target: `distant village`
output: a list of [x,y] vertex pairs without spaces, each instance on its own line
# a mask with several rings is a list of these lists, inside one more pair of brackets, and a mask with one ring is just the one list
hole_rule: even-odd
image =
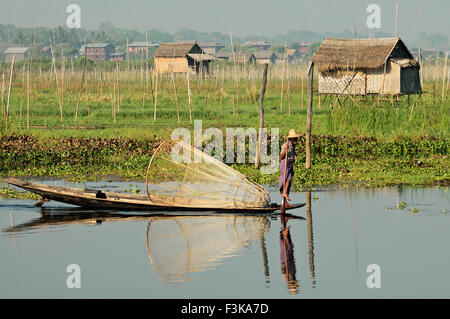
[[[317,48],[319,43],[304,41],[291,43],[285,47],[279,44],[273,45],[266,41],[248,41],[240,45],[238,50],[233,52],[222,43],[214,42],[180,41],[161,44],[149,41],[133,41],[123,47],[114,45],[110,43],[97,42],[86,45],[82,45],[75,57],[86,56],[93,61],[122,61],[127,59],[139,59],[141,54],[149,54],[148,58],[153,58],[149,52],[153,52],[158,49],[161,45],[182,45],[188,43],[196,44],[201,48],[202,53],[206,54],[215,60],[233,60],[240,63],[246,62],[267,63],[274,64],[281,63],[285,60],[290,63],[312,56]],[[3,51],[3,61],[8,62],[12,61],[12,56],[15,55],[16,63],[31,56],[31,52],[33,48],[14,45]],[[421,49],[422,58],[429,58],[444,54],[436,49]],[[35,56],[51,58],[51,46],[44,46],[39,52],[35,53]],[[419,54],[419,49],[413,47],[410,51],[417,58]]]
[[[312,51],[314,43],[305,41],[291,44],[286,49],[282,46],[278,45],[273,45],[266,41],[248,41],[239,46],[239,50],[233,52],[223,44],[215,42],[180,41],[160,44],[149,41],[135,41],[126,44],[124,47],[115,46],[110,43],[90,43],[86,45],[82,45],[78,53],[74,57],[76,58],[85,56],[94,62],[101,61],[123,61],[129,59],[140,59],[142,54],[146,58],[151,58],[155,56],[153,53],[160,56],[163,49],[158,52],[159,47],[171,46],[172,48],[185,46],[190,44],[198,46],[200,50],[194,48],[189,54],[202,54],[202,59],[234,61],[238,63],[249,62],[277,64],[285,60],[290,63],[300,59],[309,57],[315,52]],[[15,55],[15,62],[21,61],[31,56],[32,47],[12,46],[6,49],[3,53],[3,61],[10,62]],[[34,54],[37,56],[51,58],[52,55],[50,46],[45,46],[39,52]],[[166,56],[170,56],[170,52],[166,52]]]
[[[110,43],[97,42],[82,45],[77,54],[73,58],[85,57],[94,62],[111,61],[121,61],[149,59],[154,60],[157,71],[161,73],[167,72],[184,73],[190,68],[197,72],[201,71],[209,71],[209,63],[213,61],[228,61],[234,63],[253,63],[264,64],[295,63],[304,62],[311,58],[319,46],[319,43],[303,41],[295,42],[288,45],[272,44],[267,41],[248,41],[239,45],[238,49],[232,50],[221,43],[213,42],[182,41],[163,43],[157,43],[149,41],[135,41],[128,43],[123,47],[117,46]],[[45,46],[38,52],[33,52],[33,48],[17,46],[12,46],[3,51],[3,62],[11,62],[14,56],[15,61],[19,62],[30,57],[53,58],[52,46]],[[431,49],[422,49],[420,53],[418,49],[414,48],[409,51],[416,58],[426,59],[438,56],[443,52]]]

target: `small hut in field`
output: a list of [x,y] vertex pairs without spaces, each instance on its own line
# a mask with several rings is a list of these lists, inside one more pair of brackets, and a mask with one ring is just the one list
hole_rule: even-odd
[[162,43],[154,53],[155,68],[157,73],[184,73],[191,72],[198,73],[202,72],[209,73],[209,64],[215,57],[205,54],[199,45],[195,42],[175,42],[173,43]]
[[241,52],[235,52],[233,55],[232,51],[230,54],[229,52],[229,59],[227,60],[232,61],[238,63],[251,63],[255,61],[256,60],[254,55],[253,53]]
[[414,58],[404,43],[400,38],[354,39],[339,39],[325,38],[312,59],[319,72],[319,86],[318,93],[328,95],[367,95],[371,94],[388,95],[416,94],[422,91],[419,72],[420,66]]
[[7,48],[4,52],[4,61],[7,62],[11,62],[13,58],[14,55],[16,57],[14,58],[16,62],[22,61],[28,57],[28,48],[26,47],[9,47],[11,48]]
[[285,62],[284,60],[286,59],[286,63],[293,63],[299,60],[300,58],[300,52],[296,49],[286,49],[286,52],[282,51],[284,52],[278,53],[276,54],[277,58],[276,62],[277,64],[281,64]]
[[257,51],[259,52],[255,52],[254,55],[256,62],[260,64],[275,64],[277,60],[277,57],[274,52],[270,51]]

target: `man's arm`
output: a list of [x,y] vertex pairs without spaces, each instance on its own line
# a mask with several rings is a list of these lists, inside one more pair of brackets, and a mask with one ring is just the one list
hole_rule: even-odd
[[285,158],[287,150],[287,146],[285,143],[282,147],[282,152],[280,154],[280,159],[281,161],[284,157]]

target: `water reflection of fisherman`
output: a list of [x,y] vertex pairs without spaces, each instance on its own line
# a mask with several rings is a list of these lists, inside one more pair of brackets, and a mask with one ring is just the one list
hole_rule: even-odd
[[282,214],[281,218],[282,220],[282,228],[280,232],[280,254],[281,268],[281,272],[287,284],[288,289],[290,294],[299,294],[299,286],[298,282],[296,278],[296,268],[294,254],[294,246],[292,242],[290,232],[290,228],[286,225],[289,218]]

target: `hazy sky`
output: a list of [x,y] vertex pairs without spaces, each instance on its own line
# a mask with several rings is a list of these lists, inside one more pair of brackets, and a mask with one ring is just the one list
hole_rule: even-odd
[[[126,0],[0,0],[0,23],[27,27],[64,25],[68,15],[65,10],[69,4],[78,4],[81,8],[81,22],[83,28],[96,29],[100,22],[113,22],[116,27],[134,28],[143,31],[153,28],[173,33],[184,27],[200,31],[218,31],[226,34],[230,28],[235,35],[264,35],[271,36],[291,30],[332,31],[354,30],[355,24],[358,32],[366,33],[370,31],[366,25],[367,16],[366,9],[369,4],[378,4],[381,8],[381,31],[394,33],[395,0],[226,0]],[[415,39],[421,32],[432,33],[440,33],[450,38],[450,0],[396,0],[399,4],[399,35]]]

